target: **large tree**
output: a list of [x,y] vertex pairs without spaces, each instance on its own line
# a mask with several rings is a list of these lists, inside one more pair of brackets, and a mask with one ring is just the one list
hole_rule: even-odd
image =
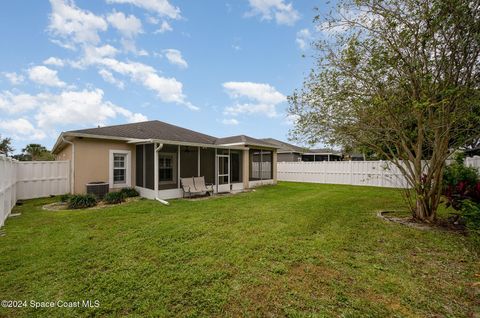
[[11,138],[4,138],[2,139],[0,135],[0,154],[4,154],[4,155],[8,156],[9,153],[14,151],[13,147],[11,145]]
[[480,137],[480,1],[454,0],[354,0],[344,0],[339,4],[336,11],[326,17],[316,17],[316,26],[331,37],[315,42],[317,63],[310,75],[306,78],[302,89],[296,91],[289,97],[291,114],[298,118],[292,132],[293,137],[315,143],[320,142],[374,150],[379,156],[389,160],[400,169],[413,191],[404,191],[415,219],[427,222],[435,221],[442,188],[442,176],[446,160],[451,153]]

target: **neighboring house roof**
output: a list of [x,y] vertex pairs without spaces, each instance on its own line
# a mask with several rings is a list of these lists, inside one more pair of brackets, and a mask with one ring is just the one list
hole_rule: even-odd
[[295,145],[291,144],[272,138],[264,138],[260,140],[262,140],[274,146],[280,147],[279,148],[278,153],[299,153],[301,154],[307,151],[307,148],[300,147]]
[[254,138],[243,135],[223,138],[218,138],[156,120],[119,125],[77,130],[63,132],[59,137],[52,150],[53,154],[65,144],[64,137],[74,136],[75,137],[84,137],[112,139],[133,142],[139,142],[147,140],[156,140],[168,142],[175,142],[200,145],[216,145],[220,146],[229,144],[238,145],[251,145],[262,146],[272,148],[277,148],[277,147]]
[[318,155],[322,154],[329,155],[327,154],[336,155],[341,155],[341,153],[342,152],[327,148],[320,148],[316,149],[310,149],[303,154],[314,154]]
[[220,145],[250,145],[267,147],[274,148],[280,148],[276,146],[262,140],[254,138],[244,135],[238,135],[236,136],[226,137],[222,138],[218,138],[215,143],[215,144]]

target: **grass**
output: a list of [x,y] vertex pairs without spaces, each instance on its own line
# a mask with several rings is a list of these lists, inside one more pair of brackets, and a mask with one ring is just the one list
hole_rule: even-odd
[[164,206],[155,201],[143,200],[97,210],[45,211],[40,207],[57,199],[51,198],[26,201],[24,205],[15,209],[23,215],[8,219],[4,228],[6,235],[0,238],[0,299],[47,301],[99,300],[99,308],[0,308],[0,317],[119,317],[199,316],[380,317],[478,317],[480,293],[474,282],[478,280],[480,257],[465,237],[455,233],[440,231],[421,231],[377,219],[376,212],[381,209],[405,209],[400,195],[396,190],[367,187],[289,183],[281,183],[277,186],[261,188],[254,192],[199,201],[172,200],[170,206]]

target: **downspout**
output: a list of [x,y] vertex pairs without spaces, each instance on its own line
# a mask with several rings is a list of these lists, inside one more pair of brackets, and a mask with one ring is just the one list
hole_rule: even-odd
[[72,146],[72,151],[71,166],[70,177],[71,181],[70,190],[71,194],[74,194],[74,190],[75,172],[75,147],[73,142],[66,140],[64,136],[62,134],[62,141]]
[[169,202],[166,201],[159,198],[158,195],[158,181],[159,183],[158,177],[159,179],[158,171],[159,167],[158,166],[158,152],[163,148],[163,144],[159,144],[158,148],[156,145],[158,144],[154,143],[154,170],[155,168],[154,175],[154,182],[155,200],[156,200],[165,205],[169,205]]

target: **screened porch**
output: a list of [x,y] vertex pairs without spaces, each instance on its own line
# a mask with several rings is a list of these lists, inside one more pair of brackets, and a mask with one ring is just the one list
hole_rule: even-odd
[[243,149],[221,148],[155,143],[136,144],[135,179],[135,185],[143,197],[167,199],[183,197],[183,192],[181,188],[180,179],[185,178],[201,176],[205,177],[205,183],[214,185],[214,193],[219,193],[235,191],[240,191],[244,189],[243,178]]

